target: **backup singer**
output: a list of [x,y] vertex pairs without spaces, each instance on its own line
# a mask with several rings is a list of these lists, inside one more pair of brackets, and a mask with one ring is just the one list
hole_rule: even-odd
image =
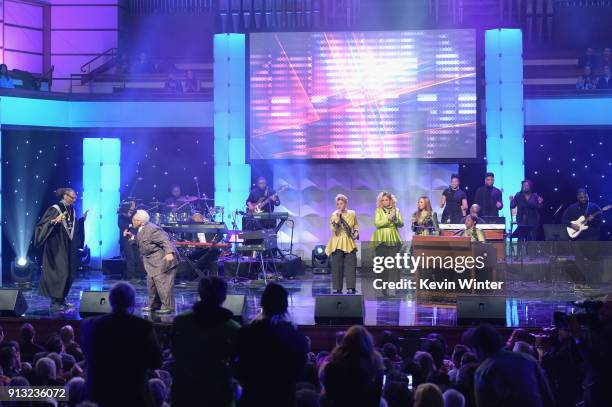
[[427,196],[421,196],[417,203],[417,209],[413,214],[411,220],[411,228],[415,235],[439,235],[439,227],[437,218],[437,214],[433,211],[430,200]]
[[357,260],[356,256],[357,248],[355,242],[358,237],[358,223],[355,211],[347,209],[348,199],[345,195],[339,194],[335,198],[337,210],[333,212],[330,218],[330,228],[332,233],[325,250],[326,254],[331,257],[332,287],[335,293],[342,293],[344,279],[346,276],[346,283],[349,294],[356,294],[356,266]]
[[449,187],[443,191],[440,201],[440,207],[443,208],[442,219],[442,223],[452,223],[454,224],[461,223],[463,217],[466,215],[468,206],[467,197],[464,191],[460,189],[460,180],[458,174],[453,174],[451,177],[451,183]]
[[543,198],[533,191],[533,183],[527,179],[522,181],[521,186],[521,191],[510,197],[510,208],[512,209],[516,208],[516,223],[520,226],[527,226],[532,229],[527,237],[527,240],[536,240],[536,232],[539,225],[540,217],[539,211],[543,204]]
[[474,203],[479,205],[481,209],[479,216],[484,217],[499,217],[499,210],[503,209],[502,195],[500,190],[494,186],[494,173],[488,172],[485,177],[485,184],[479,187],[476,191],[474,197]]
[[[383,191],[377,197],[377,205],[374,222],[376,229],[371,239],[375,250],[376,257],[395,257],[397,253],[401,250],[402,242],[398,229],[404,226],[404,222],[397,206],[397,200],[395,196],[389,192]],[[385,281],[399,281],[399,271],[396,267],[389,268],[385,267],[385,276],[383,277]],[[383,294],[388,294],[385,289]]]
[[72,304],[66,303],[66,298],[78,268],[78,249],[82,247],[84,242],[84,224],[88,211],[84,212],[83,217],[77,219],[75,210],[73,206],[77,199],[77,193],[71,188],[59,188],[55,192],[60,201],[47,209],[36,226],[34,242],[37,247],[42,247],[42,272],[39,287],[40,295],[52,298],[50,307],[52,311],[59,311],[71,308]]
[[474,215],[470,214],[465,217],[465,228],[460,236],[469,237],[471,242],[479,242],[483,243],[486,242],[483,230],[477,228],[476,225],[478,222],[478,217]]
[[178,259],[175,248],[164,231],[158,226],[150,222],[149,214],[143,210],[137,210],[132,219],[133,226],[138,230],[135,236],[130,231],[124,231],[124,236],[129,237],[132,243],[138,245],[142,256],[147,277],[148,304],[141,311],[150,312],[154,311],[160,314],[168,314],[175,311],[174,284]]

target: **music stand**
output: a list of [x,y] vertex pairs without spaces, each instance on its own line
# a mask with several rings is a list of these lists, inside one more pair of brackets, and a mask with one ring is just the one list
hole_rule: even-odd
[[[557,293],[557,282],[560,281],[561,270],[559,264],[560,251],[558,242],[570,241],[566,228],[563,224],[544,224],[543,227],[545,237],[545,241],[550,241],[550,261],[553,265],[552,270],[552,292]],[[562,246],[567,250],[566,246]]]

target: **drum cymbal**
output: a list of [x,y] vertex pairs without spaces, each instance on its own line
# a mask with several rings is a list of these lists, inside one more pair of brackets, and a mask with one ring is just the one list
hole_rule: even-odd
[[185,196],[177,199],[177,202],[185,203],[189,203],[197,201],[202,199],[194,196]]

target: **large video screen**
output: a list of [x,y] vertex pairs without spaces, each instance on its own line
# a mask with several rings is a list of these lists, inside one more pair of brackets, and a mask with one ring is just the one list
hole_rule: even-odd
[[475,31],[468,29],[438,30],[340,32],[252,33],[249,38],[250,122],[249,155],[251,159],[377,159],[398,158],[459,159],[476,157],[476,72]]

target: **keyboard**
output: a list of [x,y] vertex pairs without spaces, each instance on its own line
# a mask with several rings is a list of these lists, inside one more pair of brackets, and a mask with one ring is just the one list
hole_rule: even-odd
[[167,223],[159,225],[167,232],[180,233],[227,233],[227,227],[225,223],[218,222],[214,223],[186,223],[176,222],[174,223]]
[[221,247],[226,248],[230,246],[230,244],[221,242],[217,243],[201,242],[181,241],[177,241],[173,243],[178,247],[202,248],[207,247]]
[[287,212],[274,212],[270,213],[262,212],[260,213],[256,213],[250,214],[254,219],[263,220],[276,220],[278,219],[285,220],[289,218],[289,213]]

